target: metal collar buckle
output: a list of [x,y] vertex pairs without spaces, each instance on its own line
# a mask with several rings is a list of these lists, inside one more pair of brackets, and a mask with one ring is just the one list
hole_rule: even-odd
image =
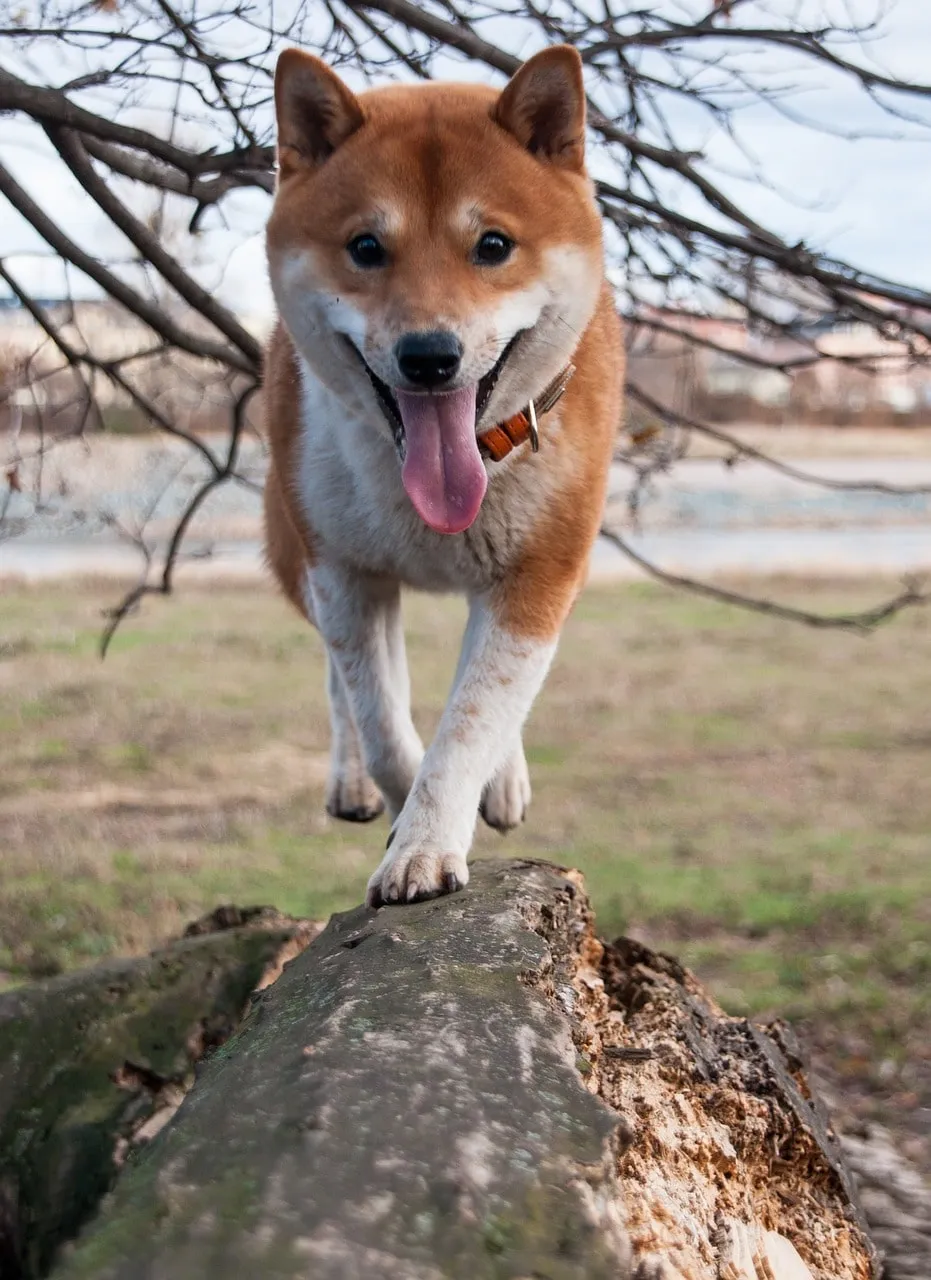
[[554,407],[562,396],[575,371],[575,367],[570,364],[553,380],[535,400],[530,400],[524,409],[505,420],[489,428],[478,437],[480,449],[485,457],[495,462],[500,462],[516,448],[529,440],[532,453],[540,451],[540,433],[539,420]]
[[[576,370],[574,364],[569,364],[545,390],[538,398],[535,406],[536,412],[542,416],[551,410],[562,397]],[[533,400],[530,405],[534,405]]]
[[545,390],[536,401],[530,400],[528,404],[529,434],[532,453],[539,453],[540,443],[539,430],[537,418],[551,411],[562,397],[568,385],[575,372],[574,364],[569,364]]
[[529,436],[532,453],[538,453],[540,446],[539,432],[535,404],[532,398],[528,403]]

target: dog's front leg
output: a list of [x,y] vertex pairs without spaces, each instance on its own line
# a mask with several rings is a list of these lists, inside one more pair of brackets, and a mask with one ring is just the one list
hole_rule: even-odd
[[312,614],[325,642],[330,663],[349,704],[348,708],[362,744],[365,766],[385,798],[391,818],[395,818],[403,808],[423,756],[423,748],[410,716],[410,692],[400,615],[398,583],[361,574],[344,567],[322,564],[310,569],[308,585]]
[[369,883],[368,904],[413,901],[456,890],[468,881],[467,855],[472,842],[482,790],[509,756],[554,655],[557,637],[529,638],[511,632],[501,623],[493,601],[483,596],[472,601],[457,678],[433,742],[428,749],[406,803],[394,827],[388,851]]

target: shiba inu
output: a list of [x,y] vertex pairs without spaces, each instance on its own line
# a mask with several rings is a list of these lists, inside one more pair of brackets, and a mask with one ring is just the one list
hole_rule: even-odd
[[[581,63],[573,49],[555,46],[528,60],[503,89],[441,83],[384,87],[355,95],[322,61],[295,49],[283,52],[277,66],[278,183],[266,237],[270,276],[280,318],[267,354],[265,392],[271,461],[265,496],[267,555],[283,590],[323,636],[328,656],[333,749],[326,807],[332,815],[360,822],[373,818],[386,806],[393,825],[386,854],[368,884],[368,902],[374,906],[435,896],[464,886],[477,814],[502,832],[523,821],[531,794],[521,729],[553,658],[560,631],[585,577],[590,550],[597,533],[620,410],[623,355],[617,314],[604,275],[601,221],[584,163],[585,103]],[[413,722],[399,599],[401,585],[467,596],[469,616],[454,684],[434,739],[425,752]]]

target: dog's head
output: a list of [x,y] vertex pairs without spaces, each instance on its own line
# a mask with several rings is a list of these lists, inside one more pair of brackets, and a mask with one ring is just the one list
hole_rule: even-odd
[[294,49],[280,55],[276,80],[280,180],[267,234],[270,275],[279,310],[299,350],[319,378],[347,403],[372,410],[373,428],[394,435],[406,490],[425,523],[442,532],[459,532],[474,521],[488,482],[476,439],[479,430],[520,410],[565,367],[596,307],[603,277],[601,225],[584,164],[585,104],[581,64],[576,51],[560,46],[539,54],[522,66],[502,92],[469,85],[394,86],[355,95],[323,62]]

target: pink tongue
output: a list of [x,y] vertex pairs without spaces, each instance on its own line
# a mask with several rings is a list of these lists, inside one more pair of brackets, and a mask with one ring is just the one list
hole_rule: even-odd
[[487,477],[476,439],[476,389],[475,385],[455,391],[441,394],[417,394],[396,390],[395,395],[406,435],[406,453],[402,473],[402,481],[413,506],[426,524],[437,532],[455,534],[466,529],[475,521],[487,487]]

